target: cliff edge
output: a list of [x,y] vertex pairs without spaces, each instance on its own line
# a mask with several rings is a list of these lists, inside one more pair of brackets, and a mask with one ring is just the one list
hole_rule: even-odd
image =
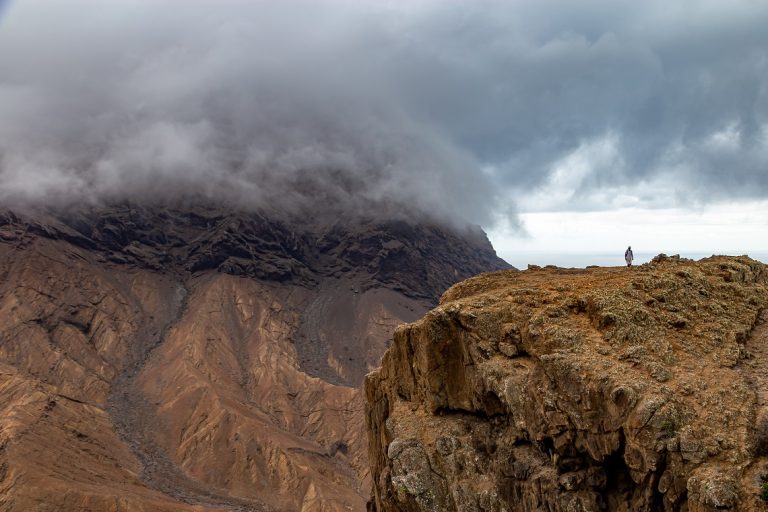
[[417,322],[399,327],[379,369],[366,377],[368,436],[373,491],[369,511],[658,511],[763,510],[768,484],[768,267],[747,257],[714,257],[696,262],[661,256],[640,267],[569,270],[550,268],[484,274],[455,285],[444,294],[438,307]]

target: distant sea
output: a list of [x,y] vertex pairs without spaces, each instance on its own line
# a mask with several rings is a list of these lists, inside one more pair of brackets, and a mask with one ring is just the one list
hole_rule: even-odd
[[[616,253],[546,253],[522,252],[499,255],[516,268],[523,270],[530,264],[541,266],[552,265],[567,268],[583,268],[590,265],[607,266],[625,266],[623,250]],[[634,264],[636,265],[648,262],[662,251],[657,252],[635,252]],[[692,252],[682,252],[674,253],[664,252],[668,255],[678,254],[682,257],[696,260],[712,256],[714,253]],[[734,256],[746,254],[752,258],[768,264],[768,252],[739,253],[733,252],[721,253]]]

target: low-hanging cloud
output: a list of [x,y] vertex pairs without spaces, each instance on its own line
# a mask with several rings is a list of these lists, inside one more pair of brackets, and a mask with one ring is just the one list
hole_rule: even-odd
[[[411,2],[280,1],[137,1],[58,0],[12,3],[0,23],[0,201],[93,199],[190,193],[254,205],[337,205],[364,213],[374,204],[428,211],[435,215],[487,224],[499,215],[512,215],[518,202],[528,209],[601,209],[623,205],[667,206],[768,195],[768,4],[747,0],[686,2],[684,7],[658,1],[640,3],[597,0],[576,3],[568,0],[449,2],[418,0]],[[684,193],[656,193],[667,187]]]
[[222,2],[107,2],[81,0],[40,4],[13,4],[0,30],[0,201],[62,202],[143,197],[153,199],[189,194],[236,201],[243,206],[270,206],[282,208],[325,208],[370,214],[372,209],[425,211],[439,217],[479,221],[488,214],[482,203],[493,199],[494,191],[473,156],[409,114],[391,87],[395,81],[376,56],[381,34],[368,7],[337,11],[339,4],[226,1]]

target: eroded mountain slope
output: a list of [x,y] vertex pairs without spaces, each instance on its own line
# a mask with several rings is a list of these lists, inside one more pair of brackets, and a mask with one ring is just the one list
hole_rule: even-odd
[[715,257],[697,262],[661,257],[641,267],[578,270],[546,269],[486,274],[455,285],[444,295],[439,306],[418,322],[399,328],[379,370],[367,377],[369,444],[374,485],[371,507],[379,512],[443,510],[490,511],[578,510],[659,511],[765,510],[761,494],[768,486],[768,435],[765,398],[768,364],[762,359],[768,339],[763,312],[768,302],[768,267],[748,258]]
[[50,241],[34,240],[20,247],[0,244],[0,267],[3,277],[0,293],[0,311],[3,321],[0,337],[0,356],[3,370],[0,374],[0,403],[4,409],[0,434],[1,480],[0,504],[3,510],[192,510],[145,485],[141,479],[142,468],[134,453],[121,440],[107,406],[112,384],[126,368],[127,362],[140,356],[143,333],[161,330],[160,319],[171,301],[173,286],[165,279],[142,272],[111,270],[107,275],[73,249]]
[[[467,241],[449,230],[405,224],[356,224],[349,227],[295,228],[257,214],[224,212],[209,208],[185,210],[129,206],[62,214],[0,212],[0,458],[0,510],[115,511],[257,510],[314,511],[364,510],[368,489],[368,468],[365,450],[364,402],[358,386],[364,374],[377,364],[396,325],[422,316],[449,275],[464,277],[485,266],[503,267],[486,241]],[[431,244],[408,237],[424,235]]]

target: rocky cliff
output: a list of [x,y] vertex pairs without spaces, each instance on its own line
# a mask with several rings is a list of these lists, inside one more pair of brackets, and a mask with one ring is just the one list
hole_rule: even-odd
[[768,287],[768,267],[746,257],[715,257],[695,262],[660,256],[641,267],[570,270],[551,268],[484,274],[454,286],[442,298],[439,306],[417,322],[398,328],[380,369],[367,376],[366,387],[373,492],[369,511],[666,511],[765,510],[768,493]]
[[0,511],[169,511],[257,510],[331,512],[364,509],[369,487],[361,383],[363,375],[377,365],[396,325],[420,317],[450,283],[479,271],[505,266],[479,232],[450,229],[424,222],[351,219],[324,224],[272,217],[266,213],[235,212],[221,206],[143,206],[127,204],[62,211],[0,211]]

